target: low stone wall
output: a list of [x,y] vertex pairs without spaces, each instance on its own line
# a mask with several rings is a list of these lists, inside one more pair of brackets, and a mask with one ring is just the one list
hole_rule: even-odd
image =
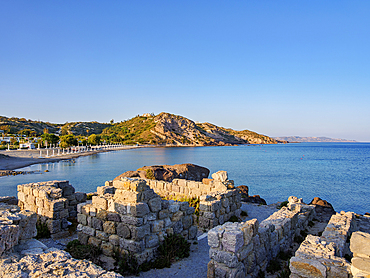
[[302,277],[347,277],[351,274],[350,267],[350,263],[343,258],[346,254],[350,255],[349,245],[349,241],[352,231],[356,230],[356,223],[353,212],[341,212],[332,216],[321,237],[310,235],[307,236],[296,252],[294,257],[291,258],[290,265],[291,277],[295,278]]
[[199,217],[199,227],[207,230],[217,226],[217,225],[221,225],[228,221],[234,215],[239,218],[241,213],[241,195],[238,189],[232,189],[224,191],[215,193],[209,195],[201,196],[199,208],[200,212]]
[[97,192],[99,196],[93,196],[91,203],[83,203],[78,205],[78,235],[80,242],[84,244],[88,243],[100,247],[104,253],[99,257],[106,269],[113,269],[115,260],[112,258],[115,251],[122,253],[130,251],[135,255],[138,260],[139,264],[154,259],[155,253],[157,248],[166,235],[174,233],[183,235],[186,240],[196,240],[197,232],[197,228],[194,224],[192,215],[195,209],[189,206],[188,202],[178,202],[170,200],[162,200],[147,184],[145,180],[137,179],[123,178],[112,183],[108,182],[106,186],[98,187]]
[[357,278],[364,277],[370,277],[370,234],[368,233],[357,231],[352,234],[350,242],[350,249],[353,253],[353,257],[351,261],[351,270],[353,277]]
[[64,237],[69,235],[67,227],[68,227],[67,217],[77,217],[77,204],[82,201],[86,200],[86,193],[75,193],[75,188],[66,181],[48,181],[46,182],[42,182],[18,185],[18,204],[21,209],[33,211],[37,213],[41,221],[47,223],[50,232],[53,239]]
[[5,252],[12,249],[16,245],[18,244],[19,240],[25,240],[30,239],[37,235],[36,225],[37,217],[36,213],[29,211],[21,211],[19,207],[15,205],[0,204],[0,256]]
[[208,265],[208,277],[257,277],[260,270],[264,271],[272,258],[276,257],[279,252],[289,247],[292,243],[295,236],[300,234],[300,231],[306,229],[309,221],[313,219],[315,215],[314,206],[303,204],[300,199],[294,197],[290,197],[288,207],[284,207],[259,224],[256,218],[242,223],[231,223],[229,222],[211,229],[208,233],[208,244],[210,247],[210,261]]

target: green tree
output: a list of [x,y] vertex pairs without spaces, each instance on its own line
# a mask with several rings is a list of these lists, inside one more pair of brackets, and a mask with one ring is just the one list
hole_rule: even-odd
[[89,136],[88,139],[88,143],[92,145],[96,145],[100,144],[101,137],[99,135],[93,134]]
[[57,144],[59,141],[59,137],[53,134],[45,133],[41,135],[42,141],[45,145],[45,141],[47,141],[48,145],[53,144]]
[[70,134],[68,135],[64,135],[60,137],[60,147],[62,148],[66,148],[72,146],[76,146],[78,144],[77,139],[74,135]]

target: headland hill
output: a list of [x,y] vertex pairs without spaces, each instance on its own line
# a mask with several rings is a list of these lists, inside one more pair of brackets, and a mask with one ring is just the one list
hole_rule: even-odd
[[[21,118],[0,117],[1,146],[0,157],[0,168],[2,175],[17,174],[8,170],[13,170],[34,164],[57,161],[63,159],[69,159],[104,151],[142,147],[207,146],[233,146],[247,144],[270,144],[287,143],[287,141],[279,140],[248,130],[239,131],[222,127],[209,123],[199,123],[182,116],[162,112],[157,115],[146,113],[121,122],[100,123],[95,121],[89,122],[74,122],[58,124]],[[76,146],[86,146],[82,148],[70,150]],[[50,148],[50,155],[44,150]],[[40,153],[39,149],[45,151]]]

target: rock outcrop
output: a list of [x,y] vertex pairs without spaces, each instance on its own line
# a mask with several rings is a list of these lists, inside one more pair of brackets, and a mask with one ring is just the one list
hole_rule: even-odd
[[258,204],[265,205],[267,204],[265,200],[258,195],[249,196],[249,190],[248,186],[245,185],[241,185],[237,187],[240,191],[242,196],[242,201],[245,202]]
[[147,179],[151,179],[167,181],[171,181],[174,179],[183,179],[197,181],[201,181],[205,178],[207,178],[210,172],[207,168],[200,166],[192,164],[178,164],[176,165],[165,165],[149,166],[145,166],[140,168],[135,171],[128,171],[116,177],[114,180],[119,180],[124,177],[133,178],[137,177]]

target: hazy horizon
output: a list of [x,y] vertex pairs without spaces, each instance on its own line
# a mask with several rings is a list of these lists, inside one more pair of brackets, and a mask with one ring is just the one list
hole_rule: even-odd
[[298,2],[293,1],[237,2],[190,1],[182,2],[167,1],[113,2],[85,1],[1,1],[0,6],[0,33],[2,40],[0,47],[0,115],[59,123],[80,121],[117,122],[145,113],[168,112],[201,122],[209,122],[219,126],[240,130],[247,129],[273,137],[291,136],[310,137],[325,137],[370,142],[370,77],[370,39],[368,27],[370,23],[370,3],[363,1],[320,1]]

